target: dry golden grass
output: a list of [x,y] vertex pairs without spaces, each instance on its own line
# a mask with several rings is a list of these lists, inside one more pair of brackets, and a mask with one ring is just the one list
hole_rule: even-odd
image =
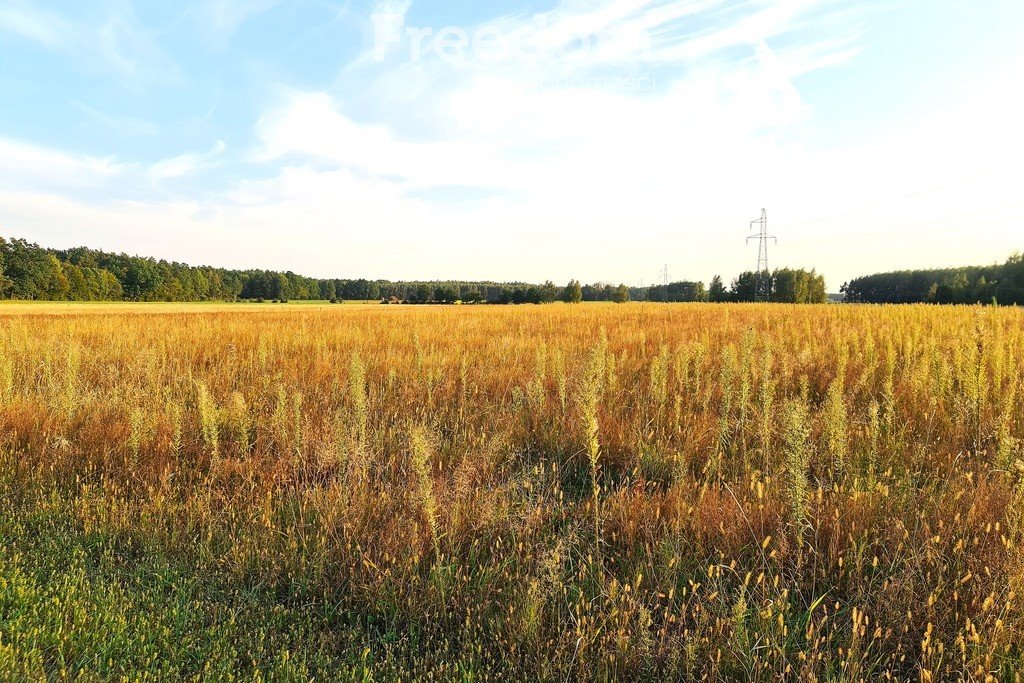
[[[0,485],[5,496],[0,583],[15,597],[0,598],[0,672],[15,678],[219,679],[217,665],[243,679],[425,678],[471,680],[1014,680],[1023,663],[1022,564],[1024,315],[1020,309],[743,305],[611,305],[449,308],[187,305],[0,305]],[[169,566],[178,584],[198,581],[196,609],[167,605],[138,570]],[[176,629],[183,613],[223,646],[190,657]],[[106,597],[48,602],[42,587],[54,577]],[[131,639],[112,654],[89,638],[153,628],[147,647]],[[129,627],[81,615],[126,613],[146,616]],[[231,608],[248,620],[246,635],[222,628]],[[46,561],[58,551],[70,553],[82,573]],[[61,550],[38,539],[63,533]],[[251,631],[271,634],[253,645]]]

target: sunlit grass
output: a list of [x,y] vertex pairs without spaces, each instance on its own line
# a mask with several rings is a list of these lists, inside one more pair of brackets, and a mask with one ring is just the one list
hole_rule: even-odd
[[0,319],[0,680],[308,680],[510,680],[1013,680],[1022,662],[1022,555],[1024,320],[1021,310],[928,307],[629,305],[510,307],[413,307],[246,304],[2,304]]

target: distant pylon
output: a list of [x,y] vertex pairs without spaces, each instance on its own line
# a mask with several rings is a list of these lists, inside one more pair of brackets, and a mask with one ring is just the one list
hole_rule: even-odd
[[766,210],[762,208],[761,218],[750,222],[751,230],[757,225],[758,233],[748,236],[747,241],[754,239],[759,239],[759,252],[757,269],[755,275],[755,301],[768,301],[771,294],[771,276],[768,261],[768,240],[777,240],[774,236],[767,234],[767,215]]
[[663,285],[668,286],[669,284],[669,269],[668,264],[665,264],[660,273],[663,283]]

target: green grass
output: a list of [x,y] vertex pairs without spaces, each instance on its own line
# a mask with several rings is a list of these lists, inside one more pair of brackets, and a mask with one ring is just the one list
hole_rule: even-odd
[[198,564],[195,558],[168,557],[135,535],[87,534],[73,525],[70,504],[56,495],[17,510],[9,502],[17,495],[6,490],[0,513],[0,681],[339,681],[410,680],[435,674],[449,680],[492,680],[502,678],[500,673],[483,674],[471,655],[449,652],[448,662],[424,662],[417,653],[416,643],[386,628],[301,597],[255,585],[230,584],[219,578],[215,567]]
[[138,538],[83,534],[71,527],[59,504],[52,501],[47,510],[26,515],[4,515],[0,533],[0,680],[121,680],[146,681],[231,680],[303,681],[313,677],[359,680],[363,677],[360,647],[351,632],[333,630],[327,615],[316,615],[278,603],[257,588],[221,585],[211,574],[159,555]]

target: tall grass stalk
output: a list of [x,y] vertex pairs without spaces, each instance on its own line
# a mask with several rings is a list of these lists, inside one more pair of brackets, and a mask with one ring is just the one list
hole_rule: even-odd
[[607,339],[603,330],[600,339],[590,352],[582,379],[580,397],[581,419],[585,435],[586,451],[588,459],[591,483],[593,510],[593,522],[596,544],[599,549],[601,540],[600,483],[601,457],[599,418],[599,408],[606,381],[607,365]]
[[848,443],[848,421],[845,383],[847,358],[845,350],[837,356],[837,364],[835,376],[830,384],[826,394],[823,412],[824,424],[824,433],[834,472],[834,478],[841,479],[847,473]]
[[201,438],[204,446],[212,460],[216,460],[219,454],[219,419],[218,408],[206,384],[202,382],[197,382],[196,389],[196,403],[199,416]]
[[436,559],[441,557],[441,553],[437,503],[433,490],[431,471],[433,451],[427,431],[422,426],[416,426],[410,431],[409,440],[409,451],[416,492],[422,508],[422,513],[430,533]]
[[808,518],[807,509],[809,490],[808,474],[810,429],[808,407],[803,399],[793,399],[787,404],[785,413],[784,444],[788,488],[787,493],[791,516],[797,531],[797,544],[802,553],[804,533]]

